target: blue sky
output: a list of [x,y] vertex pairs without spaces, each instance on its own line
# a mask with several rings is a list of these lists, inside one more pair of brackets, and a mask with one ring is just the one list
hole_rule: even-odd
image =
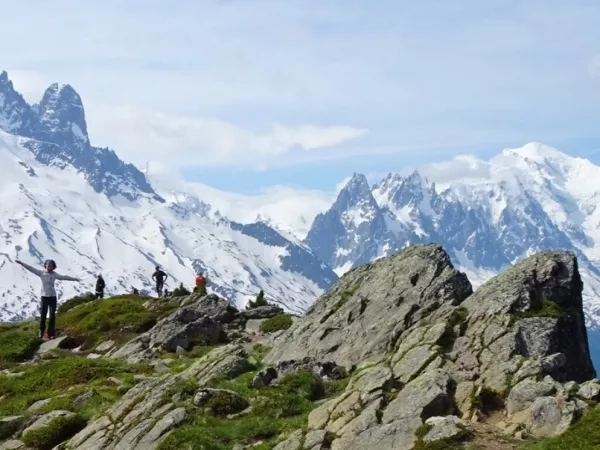
[[17,86],[31,102],[40,97],[47,84],[54,81],[72,84],[84,100],[92,142],[113,147],[126,159],[141,165],[148,160],[181,170],[186,177],[223,189],[248,193],[276,184],[328,191],[353,171],[378,174],[470,153],[486,158],[506,147],[515,147],[538,140],[600,164],[600,2],[583,0],[568,2],[552,0],[421,1],[377,0],[231,0],[211,1],[105,0],[101,2],[22,0],[5,4],[0,22],[0,60]]

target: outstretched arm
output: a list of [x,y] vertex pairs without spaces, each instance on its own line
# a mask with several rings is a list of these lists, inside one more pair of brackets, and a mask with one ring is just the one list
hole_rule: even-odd
[[38,276],[41,277],[43,273],[43,271],[35,268],[19,260],[16,260],[16,263],[19,264],[26,269],[32,273],[33,273]]
[[56,272],[56,277],[58,280],[71,281],[77,281],[75,282],[82,281],[78,278],[77,278],[65,275],[61,275],[57,273]]

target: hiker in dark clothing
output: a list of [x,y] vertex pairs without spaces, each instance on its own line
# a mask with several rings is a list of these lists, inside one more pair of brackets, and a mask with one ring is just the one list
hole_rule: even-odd
[[165,272],[161,270],[160,266],[156,266],[155,271],[152,276],[152,278],[156,283],[156,291],[159,298],[160,296],[161,298],[165,280],[169,277],[168,276]]
[[[44,263],[44,271],[37,269],[19,260],[15,262],[40,278],[42,282],[41,293],[41,307],[40,336],[44,341],[52,339],[56,336],[55,323],[55,317],[57,305],[57,294],[55,288],[55,280],[76,281],[82,281],[77,278],[59,274],[55,272],[56,264],[53,260],[46,260]],[[46,317],[49,311],[49,320],[48,329],[46,333]]]
[[102,276],[102,274],[98,274],[97,277],[96,285],[95,290],[95,297],[96,299],[100,299],[104,298],[105,281],[104,280]]

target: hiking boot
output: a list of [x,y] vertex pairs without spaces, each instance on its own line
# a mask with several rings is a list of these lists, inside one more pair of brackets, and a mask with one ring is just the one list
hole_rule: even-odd
[[49,341],[50,339],[47,332],[46,331],[43,335],[42,339],[45,341]]

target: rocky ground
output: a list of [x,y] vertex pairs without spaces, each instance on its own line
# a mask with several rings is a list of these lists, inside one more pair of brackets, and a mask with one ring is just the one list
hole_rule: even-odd
[[291,317],[272,305],[239,312],[217,296],[192,295],[164,300],[127,296],[92,302],[84,298],[65,303],[59,312],[60,338],[43,344],[36,340],[34,322],[0,326],[0,449],[144,450],[149,449],[353,450],[370,448],[379,450],[504,449],[528,448],[538,450],[600,448],[600,414],[595,406],[600,396],[600,386],[590,359],[581,301],[582,284],[574,255],[567,252],[545,252],[528,258],[485,284],[475,294],[466,276],[454,269],[441,246],[419,245],[350,271],[301,318]]

